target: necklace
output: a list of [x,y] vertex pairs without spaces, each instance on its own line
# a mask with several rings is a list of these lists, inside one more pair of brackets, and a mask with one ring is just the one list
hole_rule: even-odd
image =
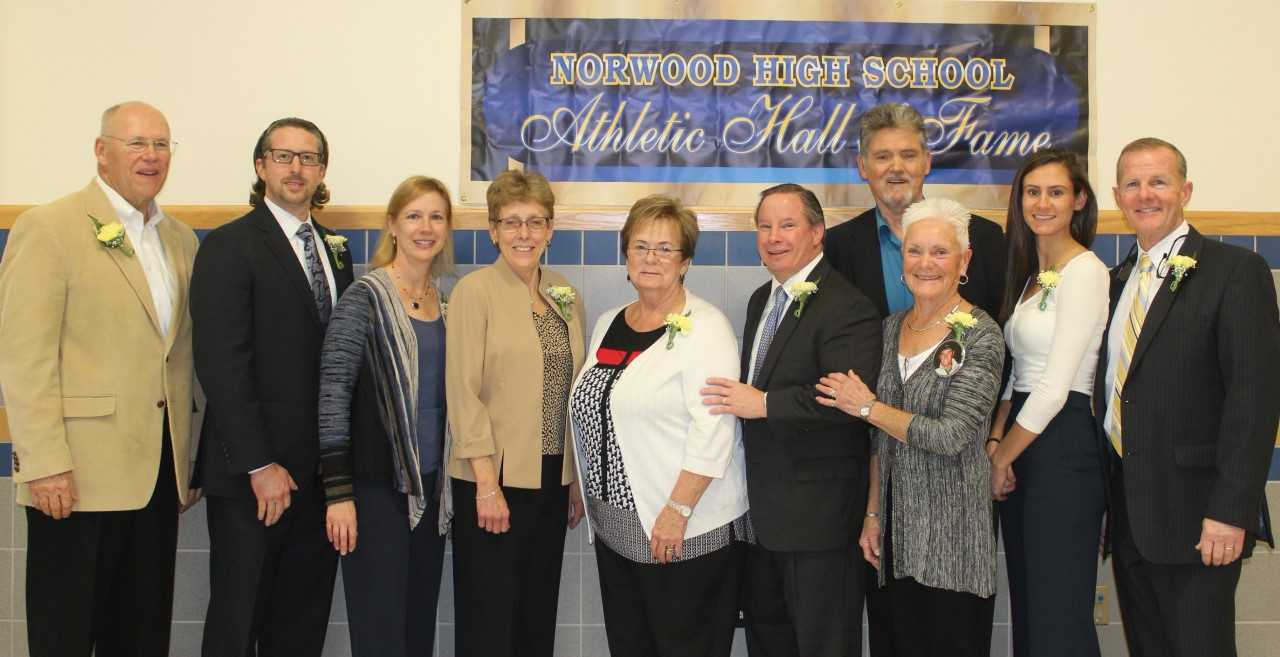
[[[396,286],[409,300],[412,309],[416,310],[420,309],[420,302],[434,292],[434,286],[428,281],[427,285],[416,295],[401,285]],[[391,267],[393,273],[398,280],[402,282],[404,281],[393,263]]]
[[[916,333],[923,333],[940,324],[945,316],[945,314],[944,315],[935,319],[923,327],[919,328],[912,326],[904,316],[903,325],[905,326],[910,330]],[[946,313],[947,314],[953,313],[958,309],[960,304],[958,303]]]

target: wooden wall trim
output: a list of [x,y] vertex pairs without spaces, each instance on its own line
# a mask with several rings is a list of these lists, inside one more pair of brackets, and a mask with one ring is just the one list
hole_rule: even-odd
[[[1280,236],[1280,212],[1249,212],[1189,210],[1186,217],[1202,233],[1214,235]],[[626,208],[577,206],[557,208],[557,226],[565,229],[619,230],[625,219]],[[196,229],[213,229],[246,212],[248,206],[234,205],[165,205],[165,211]],[[321,222],[334,229],[376,229],[382,226],[383,207],[370,205],[335,205],[324,209],[318,215]],[[750,230],[752,226],[751,210],[739,208],[694,207],[703,230]],[[487,214],[484,208],[460,207],[455,209],[455,229],[482,229],[487,227]],[[1099,234],[1131,233],[1118,210],[1105,210],[1100,213]],[[18,214],[33,206],[25,205],[0,205],[0,229],[10,229]],[[865,208],[827,208],[828,225],[834,225],[862,212]],[[977,210],[981,215],[1003,223],[1006,214],[1004,210]]]

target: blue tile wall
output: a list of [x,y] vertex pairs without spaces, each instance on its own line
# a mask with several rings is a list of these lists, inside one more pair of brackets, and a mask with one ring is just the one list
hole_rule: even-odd
[[4,477],[8,477],[12,476],[12,445],[9,443],[0,443],[0,476]]
[[583,237],[584,265],[615,265],[620,264],[619,239],[619,233],[615,231],[583,231]]
[[1256,239],[1257,244],[1256,246],[1257,252],[1265,258],[1271,268],[1280,268],[1280,237],[1272,236],[1261,236]]
[[693,265],[722,266],[726,264],[727,233],[722,231],[700,232]]
[[492,264],[496,259],[498,255],[497,247],[493,243],[487,231],[473,231],[475,234],[475,257],[474,264],[479,265],[485,265]]
[[211,232],[211,229],[197,229],[194,231],[198,240],[201,241]]
[[1280,481],[1280,448],[1278,448],[1273,451],[1268,479],[1270,481]]
[[[368,262],[368,248],[369,240],[368,233],[372,231],[358,230],[337,230],[339,234],[347,238],[347,248],[351,255],[354,264],[363,264]],[[378,232],[374,232],[375,236]]]
[[1255,238],[1252,236],[1223,236],[1222,241],[1225,243],[1240,247],[1250,251],[1255,251]]
[[727,264],[731,266],[757,266],[761,264],[756,245],[756,234],[752,231],[736,231],[727,234]]
[[1122,234],[1117,236],[1118,240],[1118,262],[1124,260],[1127,256],[1130,250],[1136,243],[1136,237],[1131,234]]
[[0,259],[3,259],[4,250],[7,242],[8,230],[0,229]]
[[475,234],[476,231],[466,230],[458,230],[453,233],[454,258],[455,264],[462,265],[469,265],[474,264],[475,260],[474,252]]
[[1113,267],[1118,263],[1117,247],[1118,241],[1116,235],[1098,235],[1092,245],[1091,249],[1107,267]]
[[546,253],[546,260],[548,264],[557,265],[582,265],[582,230],[558,230],[553,233],[551,244]]

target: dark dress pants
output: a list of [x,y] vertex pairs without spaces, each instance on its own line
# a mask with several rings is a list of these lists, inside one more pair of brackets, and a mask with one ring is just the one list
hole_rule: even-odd
[[1124,495],[1123,466],[1112,450],[1113,468],[1111,503],[1112,523],[1112,559],[1118,603],[1123,623],[1129,657],[1233,657],[1237,655],[1235,636],[1235,592],[1241,574],[1242,559],[1227,566],[1205,566],[1201,563],[1185,564],[1159,564],[1148,561],[1140,553],[1132,537]]
[[307,487],[293,493],[291,505],[274,525],[267,527],[257,519],[257,499],[207,496],[207,513],[210,536],[210,600],[204,628],[202,654],[206,657],[319,657],[323,648],[335,582],[338,554],[327,539],[325,528],[325,506],[321,484],[317,476]]
[[[1098,550],[1105,499],[1103,464],[1088,395],[1072,391],[1062,410],[1014,463],[1017,489],[999,504],[1009,580],[1014,657],[1099,657],[1100,651],[1092,616],[1098,564]],[[1015,393],[1009,420],[1011,426],[1027,398],[1027,393]]]
[[611,657],[730,657],[738,615],[738,607],[746,543],[738,542],[697,558],[663,565],[636,563],[614,552],[597,535],[595,543],[605,625]]
[[165,657],[169,652],[178,520],[178,503],[174,462],[166,417],[162,438],[163,444],[156,482],[150,501],[142,508],[134,511],[76,512],[59,521],[30,506],[25,509],[28,526],[26,589],[28,645],[31,657]]
[[[353,657],[431,657],[435,647],[436,616],[445,540],[438,532],[439,499],[431,498],[417,527],[410,530],[408,519],[408,499],[387,481],[356,480],[355,499],[357,518],[357,548],[341,560],[351,646]],[[423,474],[424,490],[435,491],[439,471]]]
[[862,613],[866,570],[861,551],[853,544],[838,550],[785,552],[768,550],[758,545],[748,547],[743,587],[743,598],[748,654],[752,657],[851,657],[861,655]]
[[477,526],[474,483],[451,478],[455,511],[453,522],[453,562],[456,621],[456,656],[461,657],[549,657],[553,655],[558,599],[567,524],[568,486],[561,485],[562,456],[543,456],[541,489],[501,488],[510,512],[510,531],[494,535]]

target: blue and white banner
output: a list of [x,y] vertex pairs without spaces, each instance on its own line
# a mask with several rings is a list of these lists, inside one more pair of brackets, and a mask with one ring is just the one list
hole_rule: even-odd
[[521,19],[521,35],[506,18],[472,18],[470,181],[489,181],[514,160],[558,182],[705,183],[768,183],[785,181],[819,185],[855,182],[859,116],[877,103],[908,102],[925,116],[933,162],[930,184],[1007,185],[1024,155],[1047,146],[1067,147],[1086,156],[1089,152],[1088,28],[1065,26],[1038,33],[1034,25],[728,20]]

